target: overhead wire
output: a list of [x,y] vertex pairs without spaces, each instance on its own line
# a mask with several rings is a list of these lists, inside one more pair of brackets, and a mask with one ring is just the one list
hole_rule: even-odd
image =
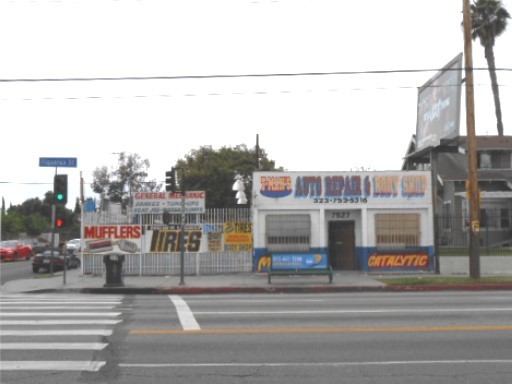
[[[223,74],[197,75],[155,76],[131,76],[109,77],[76,77],[54,78],[0,78],[0,83],[47,83],[51,82],[58,83],[81,82],[112,82],[135,81],[157,81],[188,80],[227,79],[252,78],[293,77],[345,76],[395,74],[402,74],[449,71],[452,70],[462,70],[458,68],[431,68],[429,69],[406,69],[384,70],[344,71],[318,72],[272,73]],[[59,99],[72,100],[95,99],[113,99],[136,98],[165,97],[186,97],[209,96],[242,95],[291,94],[301,92],[313,92],[309,89],[300,91],[282,90],[274,91],[220,92],[196,93],[186,93],[178,95],[165,94],[143,95],[115,96],[99,96],[95,95],[87,96],[45,97],[36,98],[32,97],[23,97],[22,100],[52,100]],[[402,86],[384,87],[350,87],[341,89],[337,88],[332,88],[320,90],[326,92],[351,91],[378,90],[401,89],[418,89],[418,86]],[[497,68],[496,71],[512,71],[512,68]],[[473,71],[488,71],[488,68],[473,68]],[[2,97],[1,101],[11,100],[12,98]],[[508,86],[500,83],[499,87]],[[477,86],[484,84],[474,84]]]

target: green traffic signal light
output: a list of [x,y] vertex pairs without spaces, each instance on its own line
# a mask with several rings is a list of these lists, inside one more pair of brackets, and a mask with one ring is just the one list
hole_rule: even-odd
[[68,177],[66,174],[56,174],[54,177],[54,195],[55,203],[64,204],[66,204],[68,199],[67,199]]

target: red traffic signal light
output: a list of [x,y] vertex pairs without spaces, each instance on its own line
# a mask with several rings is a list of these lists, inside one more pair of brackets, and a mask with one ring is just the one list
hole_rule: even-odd
[[55,222],[57,228],[62,228],[64,224],[64,219],[62,218],[57,218]]

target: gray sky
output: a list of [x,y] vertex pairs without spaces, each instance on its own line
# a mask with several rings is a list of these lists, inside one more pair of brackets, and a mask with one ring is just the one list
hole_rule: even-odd
[[[44,79],[144,77],[170,77],[153,80],[0,82],[0,125],[3,137],[0,194],[9,206],[51,191],[55,168],[39,167],[40,157],[72,157],[78,160],[77,168],[58,168],[59,173],[69,173],[71,208],[79,194],[79,175],[84,176],[86,197],[95,197],[88,187],[95,167],[116,165],[118,152],[136,153],[151,162],[150,179],[164,180],[165,171],[192,150],[206,145],[215,148],[244,144],[253,148],[257,140],[277,165],[291,171],[347,171],[359,169],[399,170],[409,141],[415,132],[418,89],[436,73],[422,70],[441,68],[463,50],[462,19],[462,0],[376,0],[356,1],[334,0],[117,0],[0,0],[0,34],[3,38],[0,79]],[[495,53],[497,67],[509,69],[498,73],[505,134],[512,133],[512,21],[507,32],[496,40]],[[497,133],[493,102],[487,71],[475,71],[476,132],[481,135]],[[222,75],[360,72],[377,70],[391,73],[184,79],[175,77]],[[473,42],[474,67],[487,68],[481,45]],[[466,134],[464,96],[462,100],[461,134]],[[503,4],[512,14],[512,0],[504,0]],[[419,70],[411,73],[392,73],[396,70]]]

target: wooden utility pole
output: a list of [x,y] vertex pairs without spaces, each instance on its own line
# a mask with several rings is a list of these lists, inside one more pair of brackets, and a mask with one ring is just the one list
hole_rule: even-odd
[[480,278],[480,245],[479,241],[480,223],[479,217],[480,215],[477,166],[477,158],[475,128],[474,101],[474,85],[473,72],[472,49],[472,31],[470,7],[469,0],[463,0],[464,49],[465,65],[466,103],[467,144],[468,148],[468,191],[470,211],[470,217],[469,230],[470,234],[469,249],[469,272],[471,278]]

